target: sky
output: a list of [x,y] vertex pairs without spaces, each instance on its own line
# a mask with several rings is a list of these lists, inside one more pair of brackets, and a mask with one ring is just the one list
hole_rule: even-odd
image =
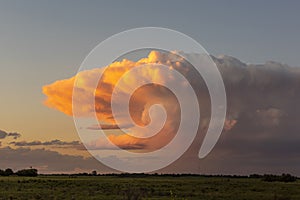
[[[296,124],[298,118],[296,110],[288,106],[289,102],[280,102],[284,97],[279,95],[280,90],[292,102],[297,103],[297,81],[298,71],[285,66],[300,66],[298,59],[300,50],[300,32],[299,11],[300,3],[296,1],[250,1],[246,2],[238,1],[127,1],[4,1],[0,1],[0,89],[1,93],[0,114],[0,128],[5,136],[1,141],[0,151],[1,167],[10,167],[15,169],[32,166],[18,157],[21,151],[25,151],[28,159],[32,158],[40,168],[46,172],[61,171],[70,171],[83,168],[80,159],[85,159],[91,169],[102,165],[92,159],[88,153],[82,149],[82,145],[77,143],[79,138],[71,116],[43,103],[50,95],[43,94],[43,86],[52,85],[55,81],[68,79],[74,76],[86,55],[100,42],[114,34],[133,28],[151,26],[170,28],[184,33],[198,41],[213,56],[228,55],[238,59],[244,64],[239,64],[242,70],[235,69],[231,57],[217,57],[229,63],[229,67],[233,67],[232,75],[224,72],[223,76],[238,77],[238,73],[256,75],[249,84],[244,87],[250,87],[249,93],[259,98],[261,94],[254,89],[260,86],[268,89],[269,98],[278,98],[280,103],[268,102],[256,102],[258,106],[249,106],[250,112],[242,105],[251,104],[244,99],[237,102],[233,100],[233,114],[228,119],[229,125],[234,124],[232,135],[252,131],[259,134],[261,130],[277,133],[276,138],[285,130],[289,130],[293,136],[299,129]],[[46,155],[55,163],[62,159],[76,160],[78,166],[74,167],[54,165],[49,167],[46,160],[41,163],[35,160]],[[243,166],[237,173],[246,173],[256,169],[263,172],[263,163],[267,153],[252,159],[258,162],[247,170]],[[255,70],[242,69],[245,63],[249,67],[263,65],[267,71],[264,77]],[[226,163],[223,171],[216,168],[205,172],[214,173],[222,172],[235,173],[228,170],[233,167]],[[295,162],[290,165],[289,171],[300,174],[299,163]],[[216,161],[213,154],[203,166],[212,166]],[[276,148],[289,146],[293,147],[289,142],[282,144],[274,138],[274,143],[278,142]],[[220,151],[230,143],[223,138],[221,145],[216,151]],[[242,90],[235,88],[232,96],[242,97]],[[286,115],[291,116],[284,120],[284,124],[280,124],[277,118]],[[279,123],[281,128],[274,129],[267,126],[273,123]],[[252,110],[262,113],[258,116],[249,114]],[[260,126],[256,124],[258,118],[266,123]],[[196,171],[200,169],[198,165],[186,170]],[[39,145],[27,145],[33,141],[41,141]],[[8,133],[18,133],[22,135],[15,138]],[[285,167],[273,169],[276,172],[283,171]],[[242,126],[243,122],[248,120],[252,122]],[[283,63],[278,64],[266,61],[273,61]],[[297,153],[297,148],[289,151]],[[242,114],[247,111],[250,116]],[[288,118],[295,123],[287,122]],[[15,150],[7,149],[8,145]],[[235,147],[243,152],[243,148]],[[252,130],[249,126],[253,121]],[[168,170],[173,171],[172,165]],[[274,161],[266,163],[272,165]],[[77,157],[78,154],[85,158]],[[70,161],[70,166],[75,164]],[[240,137],[234,137],[237,141]],[[107,170],[104,166],[103,171]]]

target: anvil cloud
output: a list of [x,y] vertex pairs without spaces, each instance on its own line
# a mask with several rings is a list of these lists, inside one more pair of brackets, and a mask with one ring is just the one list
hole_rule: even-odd
[[[171,59],[175,58],[170,54],[158,52],[151,52],[148,57],[135,62],[127,60],[112,63],[104,74],[102,81],[103,87],[96,92],[96,109],[99,122],[105,124],[103,129],[117,130],[110,109],[111,92],[118,79],[127,71],[136,66],[147,63],[161,63],[169,66],[171,70],[177,69],[188,78],[194,87],[200,101],[201,117],[200,126],[197,139],[185,154],[175,163],[164,170],[168,171],[181,172],[185,170],[189,172],[226,173],[236,173],[267,172],[278,173],[288,171],[300,175],[300,164],[298,160],[300,153],[299,142],[300,144],[299,109],[298,102],[300,102],[300,68],[292,67],[277,62],[267,62],[263,64],[246,64],[233,57],[228,56],[212,57],[220,71],[226,88],[228,104],[227,116],[223,133],[216,147],[208,157],[202,160],[197,159],[197,154],[209,120],[210,112],[210,106],[209,95],[201,77],[195,74],[185,61],[179,62]],[[175,97],[165,88],[155,87],[144,87],[136,94],[135,103],[131,110],[132,117],[136,123],[143,125],[147,124],[149,119],[148,112],[149,104],[161,101],[170,115],[176,116],[179,112]],[[75,77],[58,81],[43,88],[43,92],[47,97],[45,105],[56,109],[68,115],[72,115],[72,91]],[[169,120],[161,134],[170,134],[165,140],[152,140],[150,148],[147,139],[134,141],[130,136],[109,134],[114,143],[127,149],[134,149],[138,148],[151,150],[151,147],[158,148],[170,140],[176,133],[176,124],[180,118]],[[80,72],[82,81],[87,91],[93,92],[89,86],[89,80],[96,78],[98,68],[93,70]],[[91,105],[84,105],[85,99],[91,97],[82,95],[82,117],[89,117],[90,111],[94,109]],[[145,76],[161,78],[159,72],[145,72]],[[105,148],[104,144],[95,142],[92,148]],[[129,125],[124,121],[124,126]],[[134,76],[130,81],[134,82]],[[194,81],[199,82],[194,85]],[[158,96],[163,97],[158,100]]]

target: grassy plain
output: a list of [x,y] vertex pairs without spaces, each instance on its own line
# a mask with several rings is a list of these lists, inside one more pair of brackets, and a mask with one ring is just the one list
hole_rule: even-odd
[[55,199],[59,200],[66,199],[78,199],[87,200],[91,199],[116,200],[135,200],[142,199],[155,200],[159,199],[178,200],[249,200],[300,200],[300,180],[291,183],[275,182],[265,182],[257,178],[236,178],[214,177],[184,176],[179,177],[163,176],[133,177],[103,176],[80,176],[76,177],[62,176],[39,176],[37,177],[0,177],[0,200],[39,199]]

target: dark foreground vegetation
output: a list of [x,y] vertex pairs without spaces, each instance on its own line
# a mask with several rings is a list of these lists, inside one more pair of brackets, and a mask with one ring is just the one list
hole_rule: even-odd
[[31,169],[33,168],[27,169],[25,169],[19,170],[15,172],[13,172],[13,170],[9,168],[8,168],[4,170],[0,169],[0,176],[12,176],[14,175],[19,176],[36,177],[38,174],[38,170],[36,169]]
[[40,175],[36,177],[28,177],[13,175],[0,177],[0,200],[35,199],[55,199],[59,200],[64,199],[82,199],[125,200],[137,200],[142,199],[155,200],[159,199],[178,200],[254,200],[300,200],[300,181],[290,175],[284,174],[280,176],[270,175],[232,176],[218,176],[182,175],[157,175],[135,174],[121,174],[99,175],[95,172],[88,174],[60,175]]

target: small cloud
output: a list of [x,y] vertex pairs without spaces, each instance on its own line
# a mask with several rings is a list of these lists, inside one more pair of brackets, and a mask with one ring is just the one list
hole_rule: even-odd
[[280,120],[284,115],[284,114],[280,109],[274,108],[270,108],[266,109],[260,109],[256,110],[256,114],[260,122],[264,125],[268,127],[277,126],[280,124]]
[[0,130],[0,139],[4,139],[8,134],[4,131]]
[[73,141],[69,142],[59,140],[55,139],[57,140],[45,141],[46,142],[38,141],[33,141],[29,142],[25,141],[15,142],[11,142],[8,144],[10,144],[21,147],[30,146],[74,146],[81,145],[81,142],[77,141]]
[[58,140],[57,139],[55,140],[44,142],[43,141],[42,145],[47,145],[45,146],[50,145],[64,146],[67,145],[78,145],[82,144],[78,141],[73,141],[69,142]]
[[111,124],[97,124],[87,127],[87,129],[92,130],[117,130],[121,128],[121,129],[126,128],[132,127],[132,125],[123,125],[119,126],[121,125]]
[[13,137],[13,139],[17,139],[17,138],[21,137],[21,134],[20,134],[16,132],[14,132],[8,133],[2,130],[0,130],[0,139],[3,139],[7,137]]
[[13,137],[13,139],[16,139],[22,136],[20,135],[22,134],[15,132],[11,133],[10,132],[7,136],[9,137]]
[[138,139],[129,135],[125,134],[119,135],[118,136],[111,134],[113,135],[108,135],[109,140],[116,145],[114,146],[113,146],[109,144],[104,140],[100,138],[99,139],[86,144],[85,145],[88,150],[116,150],[119,148],[117,147],[127,150],[144,150],[147,148],[145,142],[144,143],[142,142]]
[[236,125],[237,121],[238,120],[233,119],[229,120],[231,119],[227,119],[225,120],[224,129],[225,131],[229,131],[230,130]]

